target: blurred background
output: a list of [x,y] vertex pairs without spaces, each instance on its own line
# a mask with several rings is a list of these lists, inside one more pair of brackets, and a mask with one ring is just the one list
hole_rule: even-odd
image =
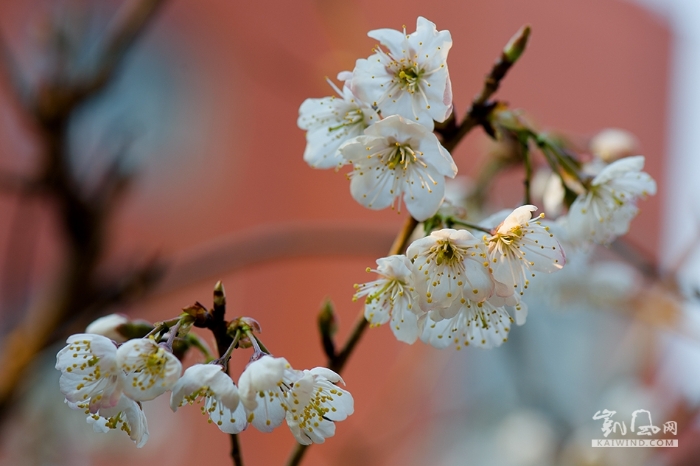
[[[229,440],[193,408],[170,412],[164,397],[145,404],[151,437],[139,451],[123,433],[95,434],[79,412],[68,410],[59,391],[55,355],[66,335],[79,331],[96,316],[117,312],[153,321],[172,317],[197,300],[210,306],[214,283],[222,279],[228,296],[228,316],[248,315],[262,323],[264,345],[299,369],[325,364],[316,329],[316,316],[326,298],[335,302],[342,342],[362,306],[352,302],[352,284],[369,280],[364,269],[386,253],[406,214],[368,211],[352,200],[344,174],[310,169],[301,159],[306,139],[295,123],[303,99],[333,94],[325,80],[370,55],[373,44],[366,31],[384,27],[412,31],[420,14],[452,33],[454,44],[448,60],[457,115],[462,116],[507,40],[525,23],[533,27],[527,51],[505,79],[496,97],[524,110],[540,128],[560,131],[581,147],[602,128],[619,127],[635,134],[648,171],[659,183],[659,194],[641,203],[642,211],[622,243],[571,263],[555,280],[536,284],[527,296],[530,309],[527,325],[512,329],[509,342],[498,349],[436,350],[420,343],[409,346],[396,341],[387,327],[369,330],[342,375],[355,399],[355,414],[337,426],[337,436],[308,450],[306,465],[699,465],[700,325],[698,317],[698,144],[700,57],[700,8],[688,1],[548,0],[345,1],[321,0],[238,2],[227,0],[168,0],[158,7],[122,58],[104,65],[99,59],[110,31],[137,1],[35,0],[0,4],[5,72],[0,87],[0,290],[1,394],[0,465],[16,465],[229,464]],[[592,449],[590,439],[603,437],[594,413],[605,408],[629,424],[631,411],[649,409],[656,425],[677,420],[679,449]],[[266,435],[250,429],[240,436],[246,465],[281,465],[296,442],[285,427]],[[477,129],[452,153],[462,175],[475,177],[494,147]],[[497,180],[490,193],[490,209],[512,208],[522,195],[519,171]],[[109,79],[77,106],[59,91],[105,69]],[[231,359],[235,380],[250,354],[241,350]],[[68,146],[66,164],[56,168],[56,140]],[[67,186],[56,173],[69,173]]]

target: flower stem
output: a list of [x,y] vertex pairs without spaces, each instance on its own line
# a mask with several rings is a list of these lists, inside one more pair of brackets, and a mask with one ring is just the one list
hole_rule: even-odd
[[491,229],[467,222],[455,219],[451,217],[449,219],[450,223],[466,227],[467,228],[476,230],[484,232],[488,234],[492,233]]
[[[364,332],[368,327],[368,323],[364,316],[364,309],[362,309],[359,314],[350,335],[340,351],[333,358],[329,358],[328,364],[328,368],[340,374]],[[393,255],[400,254],[406,249],[409,238],[419,223],[413,218],[409,216],[395,239],[389,251],[388,256]],[[288,460],[287,466],[295,466],[299,465],[308,446],[297,444],[294,450]]]
[[227,369],[228,367],[228,362],[234,349],[236,348],[241,336],[240,330],[237,330],[235,335],[231,343],[225,353],[219,358],[211,362],[215,364],[223,365],[222,366]]
[[171,352],[172,350],[172,346],[174,341],[177,336],[181,323],[179,320],[176,324],[169,328],[169,336],[166,345]]
[[261,340],[251,332],[249,331],[248,330],[247,334],[254,346],[261,352],[268,355],[271,355],[271,353],[265,346]]
[[524,179],[525,196],[524,205],[531,205],[531,190],[532,168],[532,163],[530,150],[527,142],[522,144],[523,155],[525,170],[525,181]]

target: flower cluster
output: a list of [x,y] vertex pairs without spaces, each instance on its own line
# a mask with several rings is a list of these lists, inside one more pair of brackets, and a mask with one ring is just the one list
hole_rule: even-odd
[[118,347],[110,338],[96,334],[77,334],[68,338],[66,346],[57,355],[56,369],[61,370],[60,387],[66,402],[71,408],[83,410],[94,430],[100,433],[115,429],[124,430],[139,447],[145,444],[149,436],[146,419],[141,406],[141,402],[153,399],[171,389],[180,376],[182,367],[180,361],[166,348],[147,338],[130,340]]
[[527,308],[521,299],[531,277],[537,272],[551,273],[562,268],[565,263],[564,253],[558,242],[539,218],[533,220],[530,213],[537,208],[526,204],[512,212],[488,235],[478,238],[466,230],[442,229],[415,241],[408,247],[406,256],[400,255],[379,259],[376,271],[382,278],[357,286],[356,298],[365,297],[365,316],[372,325],[379,325],[391,319],[392,329],[399,340],[412,343],[418,338],[438,348],[444,348],[453,344],[459,349],[463,346],[473,345],[487,348],[499,345],[506,340],[512,321],[519,325],[525,322]]
[[[141,403],[155,398],[168,391],[172,391],[170,405],[173,411],[186,404],[202,403],[201,411],[224,433],[235,434],[242,432],[250,425],[264,432],[270,432],[285,420],[298,442],[305,445],[323,442],[335,433],[335,421],[343,420],[353,413],[353,399],[350,393],[336,385],[345,382],[333,371],[320,367],[305,371],[294,370],[284,358],[276,358],[256,351],[253,360],[242,373],[237,386],[223,368],[221,360],[190,366],[181,377],[182,365],[167,343],[158,344],[153,338],[135,338],[120,345],[102,335],[85,333],[71,336],[67,341],[68,345],[58,353],[56,368],[61,371],[60,388],[70,408],[83,410],[96,432],[106,432],[116,429],[125,431],[139,448],[145,444],[149,436],[147,424]],[[91,327],[110,332],[114,331],[99,325]]]
[[341,73],[338,78],[345,82],[342,91],[330,83],[339,96],[307,100],[300,106],[298,126],[307,131],[307,144],[303,158],[314,168],[339,167],[349,163],[354,166],[350,176],[352,197],[365,207],[378,210],[404,202],[410,215],[422,221],[436,213],[444,197],[445,177],[453,178],[458,171],[451,156],[432,132],[435,121],[443,123],[452,113],[452,91],[446,60],[452,41],[449,31],[438,31],[433,23],[419,16],[415,33],[386,29],[370,31],[369,36],[379,41],[387,50],[377,47],[374,54],[366,59],[358,59],[354,71]]
[[[595,162],[582,165],[558,140],[533,130],[527,122],[501,102],[493,102],[481,109],[489,115],[478,122],[493,138],[518,141],[518,158],[526,165],[526,200],[530,205],[531,141],[540,149],[548,163],[550,178],[541,197],[547,212],[564,213],[553,223],[531,215],[538,208],[526,204],[510,212],[496,214],[477,225],[458,221],[443,207],[446,178],[454,178],[458,171],[454,161],[433,132],[435,122],[445,122],[452,112],[452,91],[446,61],[452,42],[449,31],[438,31],[433,23],[419,16],[415,33],[380,28],[368,33],[381,44],[368,59],[358,59],[353,72],[342,72],[337,78],[345,83],[342,91],[334,87],[341,98],[307,99],[300,108],[299,126],[307,131],[306,162],[317,168],[339,167],[351,163],[350,186],[352,197],[367,208],[381,209],[403,203],[414,219],[425,223],[426,231],[448,226],[412,243],[404,254],[377,259],[376,280],[356,286],[355,299],[365,299],[365,317],[372,327],[389,322],[397,339],[411,344],[419,338],[436,347],[475,345],[485,347],[499,346],[506,339],[512,323],[523,324],[528,313],[523,297],[536,273],[552,273],[562,268],[566,261],[562,244],[583,249],[593,244],[607,244],[628,231],[631,220],[638,214],[637,200],[656,192],[656,182],[643,170],[644,156],[631,156],[635,148],[634,139],[617,131],[595,139]],[[530,28],[524,28],[506,45],[498,66],[512,65],[524,49]],[[450,129],[441,128],[437,131],[448,147],[455,147],[456,119]],[[489,233],[479,239],[467,231],[450,228],[459,225]]]
[[341,421],[354,412],[353,399],[350,393],[337,386],[338,382],[345,383],[337,373],[322,367],[301,371],[292,369],[286,359],[264,355],[248,365],[241,375],[237,387],[228,375],[222,371],[222,366],[215,364],[198,364],[190,367],[174,386],[171,399],[171,408],[175,411],[181,406],[203,400],[202,412],[224,432],[234,434],[240,433],[250,425],[263,432],[270,432],[286,421],[292,433],[300,444],[322,443],[335,433],[335,421]]

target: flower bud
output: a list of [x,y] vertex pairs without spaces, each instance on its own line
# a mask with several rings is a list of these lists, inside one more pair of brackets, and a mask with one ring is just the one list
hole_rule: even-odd
[[639,145],[637,138],[631,133],[621,129],[613,128],[609,128],[600,132],[590,140],[590,149],[593,154],[602,160],[607,163],[611,163],[622,158],[631,156],[637,154]]
[[327,356],[331,358],[335,356],[335,347],[333,337],[337,331],[338,327],[337,317],[336,317],[333,304],[330,300],[326,300],[318,316],[318,326],[321,337],[324,350]]
[[503,53],[508,62],[515,63],[525,50],[531,30],[530,25],[524,25],[509,41],[504,48]]
[[91,334],[95,334],[104,336],[114,341],[119,343],[127,341],[126,335],[119,329],[129,322],[128,318],[121,314],[112,314],[99,318],[86,327],[86,333]]

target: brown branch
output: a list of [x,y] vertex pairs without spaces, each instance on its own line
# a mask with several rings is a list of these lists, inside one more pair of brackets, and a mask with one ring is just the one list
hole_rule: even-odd
[[[350,335],[341,349],[334,357],[330,358],[327,365],[332,370],[339,374],[341,373],[345,365],[368,326],[368,322],[365,318],[364,314],[364,310],[361,310],[356,320]],[[409,240],[418,223],[415,219],[409,216],[397,236],[388,253],[389,256],[403,253],[407,246]],[[295,466],[299,464],[309,446],[297,444],[287,463],[288,466]]]
[[[91,98],[109,82],[120,65],[131,46],[149,23],[164,0],[131,0],[120,9],[113,27],[106,37],[101,61],[97,71],[88,78],[71,82],[63,80],[48,80],[40,84],[31,102],[25,103],[21,97],[15,100],[22,103],[19,117],[31,121],[42,146],[40,169],[34,180],[29,181],[29,185],[38,187],[54,204],[67,247],[66,257],[61,276],[49,299],[27,312],[25,318],[5,339],[0,346],[0,416],[4,413],[13,395],[15,388],[25,369],[37,353],[60,337],[56,329],[94,314],[112,302],[104,302],[104,287],[96,278],[96,272],[106,246],[106,218],[118,196],[91,196],[74,176],[69,163],[68,128],[73,115],[78,106]],[[3,73],[13,85],[15,93],[23,97],[25,90],[11,53],[4,43],[0,43],[1,63]]]
[[[215,284],[213,299],[213,307],[211,312],[206,311],[199,303],[195,304],[191,309],[197,309],[203,311],[202,318],[195,320],[195,327],[205,328],[211,331],[215,338],[219,357],[223,358],[231,345],[237,345],[238,337],[234,340],[228,333],[228,323],[225,319],[226,309],[226,299],[224,287],[220,281]],[[230,434],[231,446],[231,456],[234,466],[243,466],[242,453],[237,434]],[[223,361],[225,370],[228,375],[229,372],[228,361]]]
[[443,136],[443,145],[448,151],[452,151],[464,137],[476,126],[488,124],[487,119],[493,107],[489,100],[494,93],[499,89],[501,81],[518,59],[526,47],[531,30],[529,24],[521,28],[511,39],[502,52],[500,57],[495,62],[490,72],[486,75],[482,89],[474,98],[471,105],[462,122],[459,126],[449,125],[435,129]]

